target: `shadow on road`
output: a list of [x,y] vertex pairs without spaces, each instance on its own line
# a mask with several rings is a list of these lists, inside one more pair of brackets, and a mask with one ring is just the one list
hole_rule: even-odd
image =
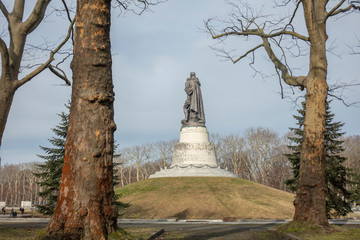
[[264,238],[262,239],[287,240],[291,240],[286,236],[282,236],[277,233],[272,232],[268,231],[268,228],[273,227],[273,224],[266,225],[242,225],[232,226],[224,227],[226,226],[216,227],[212,227],[210,224],[209,228],[203,228],[195,230],[194,229],[190,230],[184,229],[188,236],[183,239],[192,240],[207,240],[211,239],[224,240],[229,240],[233,239],[242,240],[254,240],[266,235],[267,236],[273,236],[273,238]]

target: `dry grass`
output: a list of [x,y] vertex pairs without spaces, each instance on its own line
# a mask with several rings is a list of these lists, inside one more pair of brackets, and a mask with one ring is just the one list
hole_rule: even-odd
[[0,224],[0,240],[29,240],[33,239],[36,235],[40,233],[41,229],[37,228],[16,228],[2,227]]
[[294,210],[293,203],[294,196],[289,193],[281,191],[242,179],[231,178],[182,177],[184,178],[161,178],[149,179],[125,186],[116,190],[116,192],[122,194],[121,201],[128,202],[132,205],[123,211],[123,218],[167,218],[190,219],[217,219],[230,218],[253,219],[269,219],[292,218]]
[[317,225],[307,224],[308,223],[303,223],[292,221],[292,222],[282,225],[274,229],[275,231],[305,240],[360,240],[360,228],[348,228],[344,227],[332,226],[324,228]]

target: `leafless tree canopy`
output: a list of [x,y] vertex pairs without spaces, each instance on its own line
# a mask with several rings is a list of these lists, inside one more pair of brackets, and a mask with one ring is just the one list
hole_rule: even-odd
[[[49,7],[50,0],[38,0],[31,7],[27,6],[24,0],[14,0],[12,6],[6,5],[0,0],[0,10],[3,18],[7,24],[7,30],[4,28],[0,36],[1,71],[0,86],[0,145],[13,99],[15,93],[17,89],[33,79],[47,68],[66,83],[65,84],[70,85],[70,81],[61,67],[72,55],[70,49],[64,50],[65,45],[72,36],[72,30],[75,19],[71,17],[70,10],[63,0],[60,6],[58,1],[54,7]],[[69,26],[66,32],[60,34],[60,40],[56,39],[57,43],[53,43],[44,38],[42,44],[38,41],[30,42],[29,38],[33,31],[53,13],[65,12],[69,21]],[[57,35],[53,33],[45,34],[42,36]],[[30,12],[28,17],[26,12]],[[47,11],[50,9],[54,11]]]
[[117,0],[113,1],[113,7],[117,9],[119,9],[119,15],[120,15],[127,12],[131,12],[137,15],[140,15],[146,11],[151,11],[151,7],[160,3],[167,1],[168,0],[149,0],[151,1],[145,0]]
[[28,163],[12,165],[8,165],[0,166],[0,201],[6,202],[6,206],[11,207],[20,207],[21,201],[32,201],[33,205],[42,203],[42,199],[38,196],[38,192],[41,190],[39,185],[37,184],[37,180],[33,173],[36,170],[35,163],[31,162],[33,163]]
[[[231,11],[226,17],[220,18],[220,17],[208,19],[205,23],[206,30],[212,37],[218,41],[218,44],[212,47],[216,54],[221,57],[234,63],[236,63],[246,58],[250,58],[250,66],[254,69],[255,73],[264,74],[254,67],[256,53],[262,49],[265,51],[275,68],[282,89],[282,81],[288,85],[298,87],[302,90],[306,87],[306,75],[296,75],[294,72],[302,67],[296,64],[291,64],[290,58],[297,58],[309,55],[310,38],[304,29],[303,22],[302,1],[282,0],[269,1],[267,4],[273,3],[273,11],[267,14],[263,13],[263,9],[257,10],[253,7],[255,3],[249,3],[242,0],[227,1],[231,7]],[[324,24],[330,18],[337,17],[354,12],[359,12],[360,8],[360,1],[342,1],[330,1],[327,5],[327,15],[324,19]],[[238,49],[228,49],[226,43],[235,38],[240,39],[251,45],[247,51],[239,52]],[[339,95],[338,99],[343,100]],[[265,5],[269,9],[271,6]],[[288,14],[283,14],[287,12],[291,12]],[[352,49],[355,54],[357,52]]]

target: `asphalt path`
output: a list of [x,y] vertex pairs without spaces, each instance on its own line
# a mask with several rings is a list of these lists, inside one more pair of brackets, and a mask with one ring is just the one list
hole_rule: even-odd
[[[128,228],[143,228],[164,229],[165,233],[170,233],[168,232],[185,234],[187,239],[196,239],[200,240],[211,239],[230,239],[249,239],[249,236],[255,232],[267,231],[270,228],[279,224],[279,222],[253,222],[249,223],[243,222],[227,222],[223,223],[215,222],[163,222],[126,222],[118,221],[118,225],[125,230]],[[26,219],[21,220],[19,219],[14,219],[11,222],[4,219],[0,219],[0,227],[19,228],[44,228],[50,219],[40,219],[36,220]],[[360,228],[360,224],[349,224],[349,222],[340,223],[336,224],[345,227]]]
[[[265,231],[269,228],[277,224],[219,224],[197,223],[186,223],[188,224],[180,223],[121,223],[121,221],[118,225],[125,230],[129,228],[150,228],[159,230],[164,229],[165,233],[169,233],[169,232],[177,234],[186,235],[186,239],[195,239],[199,240],[212,239],[249,239],[248,236],[255,231]],[[47,221],[27,222],[24,221],[20,222],[0,222],[0,227],[15,228],[43,228],[47,225]]]
[[133,224],[126,223],[128,224],[120,224],[118,225],[125,229],[128,228],[151,228],[164,229],[165,233],[178,233],[185,234],[187,239],[195,239],[199,240],[212,239],[249,239],[249,234],[250,234],[256,231],[265,231],[269,228],[274,226],[277,224],[243,224],[239,225],[231,224],[201,224],[197,223],[187,224],[181,224],[171,223],[163,224],[159,223],[153,224]]

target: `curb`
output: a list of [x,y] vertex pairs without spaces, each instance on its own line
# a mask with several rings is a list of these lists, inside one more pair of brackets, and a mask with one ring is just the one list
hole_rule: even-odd
[[162,223],[167,222],[176,223],[178,220],[174,218],[175,219],[117,219],[118,222],[130,222],[128,223],[135,222],[144,222],[153,223],[160,222]]
[[18,222],[37,222],[46,223],[50,221],[50,218],[18,218],[20,217],[16,218],[10,217],[8,218],[0,218],[0,222],[13,222],[11,223]]
[[[120,225],[121,223],[132,224],[147,223],[160,224],[240,224],[284,224],[293,220],[291,219],[234,219],[234,221],[225,221],[221,219],[179,219],[171,218],[169,219],[118,219],[117,221]],[[19,223],[26,222],[33,222],[46,223],[50,221],[50,218],[26,218],[0,217],[0,223],[3,222]],[[360,219],[329,219],[329,223],[335,225],[360,225]]]
[[288,222],[292,220],[290,219],[236,219],[233,221],[225,221],[221,219],[118,219],[118,223],[121,224],[121,223],[128,224],[147,224],[145,223],[154,224],[222,224],[227,225],[225,224],[234,225],[257,224],[283,224]]

